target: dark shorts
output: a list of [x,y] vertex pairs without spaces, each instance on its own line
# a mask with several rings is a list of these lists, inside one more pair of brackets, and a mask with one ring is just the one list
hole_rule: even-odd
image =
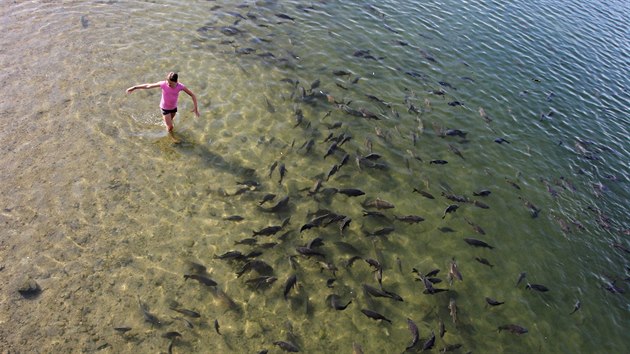
[[169,110],[161,108],[162,114],[163,115],[173,114],[177,112],[177,108],[171,109]]

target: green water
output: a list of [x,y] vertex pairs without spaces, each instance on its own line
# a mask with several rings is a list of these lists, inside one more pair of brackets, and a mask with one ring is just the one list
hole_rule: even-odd
[[[266,1],[235,3],[227,1],[103,1],[21,2],[0,4],[3,93],[0,110],[5,119],[2,127],[0,268],[0,348],[10,352],[167,352],[166,332],[177,331],[183,336],[173,344],[172,352],[281,352],[275,341],[291,341],[306,353],[350,352],[354,342],[366,353],[402,353],[412,340],[406,318],[415,321],[420,333],[418,352],[433,330],[437,336],[434,351],[460,342],[460,353],[622,353],[628,345],[628,295],[603,289],[611,282],[627,293],[628,256],[617,244],[628,249],[628,158],[627,3],[587,4],[541,1],[525,5],[478,2],[389,2],[373,3]],[[172,144],[165,131],[159,109],[159,89],[125,94],[127,86],[163,80],[168,71],[179,71],[181,81],[197,95],[201,117],[195,119],[190,98],[182,93],[174,129],[182,144]],[[233,249],[245,253],[259,249],[277,280],[268,287],[252,288],[245,282],[257,276],[255,271],[236,276],[244,264],[212,258]],[[336,245],[339,240],[352,245],[361,257],[376,259],[383,265],[382,287],[403,297],[403,302],[367,296],[361,284],[379,287],[370,266],[360,259],[349,268],[342,265],[355,254]],[[321,188],[361,188],[365,197],[306,193],[346,154],[350,159]],[[331,289],[326,286],[332,272],[321,270],[320,258],[299,256],[296,249],[318,236],[324,240],[319,250],[339,269]],[[353,219],[341,237],[337,224],[300,231],[318,209],[326,209]],[[302,98],[299,87],[309,88],[318,79],[317,89],[352,108],[378,113],[380,121],[349,115],[324,97]],[[279,225],[290,216],[290,223],[274,236],[259,236],[259,243],[278,242],[270,249],[234,244],[266,226]],[[438,268],[445,292],[427,296],[411,268],[426,272]],[[218,287],[206,287],[182,276],[190,272],[189,261],[203,264]],[[394,203],[395,209],[382,210],[388,219],[364,217],[362,203],[377,198]],[[442,218],[449,201],[441,193],[461,195],[488,204],[489,210],[461,202],[457,211]],[[278,195],[267,207],[288,195],[289,207],[277,213],[262,212],[258,204],[268,192]],[[190,329],[170,307],[175,302],[201,314]],[[330,132],[353,137],[332,155],[324,158],[331,143],[324,141]],[[39,295],[25,300],[17,290],[29,276],[43,289]],[[370,147],[387,169],[357,167],[356,158],[370,153]],[[351,303],[343,312],[331,309],[324,299],[333,292]],[[464,278],[449,285],[446,274],[454,257]],[[163,325],[147,324],[137,300],[141,300]],[[529,330],[521,336],[496,329],[504,324],[517,324]],[[392,320],[392,324],[368,318],[359,310],[369,308]],[[496,248],[491,250],[467,245],[463,238],[480,238]],[[418,215],[426,219],[415,225],[394,220],[394,216]],[[396,230],[386,237],[367,237],[365,233],[392,226]],[[284,283],[294,273],[299,281],[284,300]],[[286,165],[287,172],[280,184],[278,168],[268,177],[273,162]],[[447,308],[452,298],[458,306],[458,324],[454,324]],[[524,289],[525,282],[547,285],[549,293]],[[438,136],[445,129],[462,129],[467,137]],[[243,192],[237,182],[256,180],[260,186]],[[232,26],[241,32],[234,36],[221,33],[221,26]],[[542,210],[532,219],[524,199]],[[505,301],[504,305],[489,308],[484,297]],[[492,190],[489,197],[473,197],[473,191]],[[414,188],[432,193],[434,200],[412,192]],[[477,234],[466,220],[482,227],[486,235]],[[311,139],[315,141],[311,152],[299,148]],[[295,112],[302,109],[304,120],[296,126]],[[527,272],[526,281],[515,287],[520,272]],[[445,323],[446,335],[439,337],[438,322]],[[242,48],[255,48],[254,54],[236,54]],[[224,220],[233,214],[245,218],[239,222]],[[494,267],[478,263],[474,257],[486,258]],[[132,327],[123,335],[113,327]],[[582,308],[569,316],[578,299]],[[351,75],[334,76],[336,70],[348,71]],[[373,59],[353,53],[367,50]],[[215,332],[214,320],[219,321],[221,336]],[[283,79],[299,80],[297,88]],[[389,106],[367,98],[375,95]],[[501,136],[511,143],[494,143]],[[492,121],[481,118],[480,107]],[[327,128],[338,121],[342,128]]]

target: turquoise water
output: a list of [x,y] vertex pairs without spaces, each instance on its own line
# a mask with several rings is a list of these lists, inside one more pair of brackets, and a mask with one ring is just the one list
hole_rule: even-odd
[[[307,353],[351,352],[354,343],[366,352],[403,352],[412,340],[407,318],[419,328],[418,352],[434,331],[436,338],[433,351],[461,343],[455,352],[510,353],[622,353],[628,345],[628,128],[628,6],[625,2],[583,3],[538,1],[525,4],[486,2],[376,2],[372,3],[267,1],[250,2],[188,1],[7,2],[0,5],[3,91],[0,108],[7,124],[2,126],[0,269],[0,348],[13,352],[167,352],[170,341],[161,336],[173,330],[181,334],[171,348],[173,352],[282,352],[274,342],[288,340]],[[132,85],[160,80],[173,70],[198,97],[201,118],[193,117],[191,99],[182,93],[174,131],[181,143],[175,145],[166,134],[158,108],[159,90],[124,93]],[[237,277],[245,262],[214,258],[230,250],[263,252],[256,258],[271,266],[276,281],[256,288],[247,282],[259,276],[254,270]],[[370,265],[362,260],[343,266],[354,255],[382,263],[382,287],[403,297],[403,302],[366,295],[362,284],[380,288]],[[338,222],[299,231],[323,208],[353,220],[340,232]],[[427,295],[411,269],[425,273],[439,268],[441,294]],[[207,287],[183,275],[191,273],[190,261],[204,265],[217,286]],[[289,223],[273,236],[257,236],[259,246],[235,244],[267,226],[279,226],[290,216]],[[396,207],[380,210],[387,218],[364,216],[364,203],[380,197]],[[266,194],[278,195],[265,208],[289,196],[288,207],[274,213],[258,207]],[[295,249],[318,237],[325,243],[313,248],[325,256],[304,257]],[[41,293],[26,299],[17,291],[29,277],[40,285]],[[190,329],[172,305],[201,313]],[[333,310],[325,299],[333,293],[352,303],[344,310]],[[366,194],[355,198],[331,192],[331,188],[357,188]],[[486,204],[488,209],[446,199],[443,192]],[[454,258],[463,278],[449,283],[447,275]],[[511,323],[529,330],[520,336],[498,328]],[[391,323],[366,317],[360,310],[371,309],[390,319]],[[482,239],[495,249],[471,247],[463,238]],[[409,225],[394,217],[420,215],[425,221]],[[296,274],[297,284],[284,299],[285,281]],[[346,113],[362,109],[377,114],[378,120]],[[348,153],[348,162],[326,181],[327,174]],[[548,293],[524,289],[527,282],[547,286]],[[162,323],[147,323],[139,302]],[[327,157],[332,132],[341,147]],[[274,162],[287,168],[281,184],[278,167],[268,176]],[[385,236],[365,236],[389,226],[394,231]],[[457,324],[450,317],[449,302],[457,303]],[[324,180],[318,194],[308,195],[318,178]],[[506,303],[494,308],[486,304],[486,296]],[[445,135],[449,128],[463,131],[466,137]],[[381,155],[380,159],[356,162],[370,153]],[[335,264],[337,271],[322,270],[322,262]],[[242,189],[242,181],[256,181],[258,186]],[[413,192],[414,188],[434,195],[434,200]],[[541,210],[535,219],[526,201]],[[484,189],[492,191],[486,198],[472,195]],[[450,204],[460,205],[456,212],[444,214]],[[521,272],[528,273],[524,281],[515,286]],[[446,333],[440,338],[439,323],[444,322]],[[577,300],[582,307],[570,315]],[[475,260],[486,258],[492,268]],[[237,214],[243,221],[225,220]],[[132,328],[120,334],[115,327]]]

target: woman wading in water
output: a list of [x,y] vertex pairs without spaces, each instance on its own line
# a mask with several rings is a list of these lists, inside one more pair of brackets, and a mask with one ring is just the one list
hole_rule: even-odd
[[160,87],[162,91],[162,95],[160,103],[160,107],[162,112],[164,122],[167,128],[169,136],[176,142],[178,142],[173,133],[173,121],[177,112],[177,107],[179,92],[183,91],[191,97],[193,101],[194,107],[192,111],[197,118],[199,116],[197,100],[195,94],[184,85],[178,82],[178,74],[174,72],[170,72],[167,76],[167,80],[154,83],[149,83],[133,86],[127,89],[126,92],[130,93],[138,89],[150,89]]

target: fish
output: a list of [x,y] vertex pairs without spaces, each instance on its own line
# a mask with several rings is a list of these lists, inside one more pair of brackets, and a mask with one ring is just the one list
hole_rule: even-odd
[[514,181],[510,179],[507,178],[505,179],[507,183],[511,185],[513,187],[519,190],[522,188]]
[[441,317],[438,322],[439,335],[441,339],[442,338],[446,332],[445,326],[443,320],[442,322]]
[[443,165],[448,163],[448,161],[439,159],[435,159],[437,160],[433,160],[429,161],[429,164],[436,164]]
[[324,254],[320,252],[307,247],[296,247],[296,251],[304,256],[308,257],[313,256],[318,256],[324,258],[325,258],[325,255]]
[[455,344],[449,344],[439,350],[440,353],[444,353],[454,351],[462,347],[462,345],[461,343],[457,343]]
[[417,325],[409,318],[407,318],[408,329],[409,329],[412,335],[412,342],[407,346],[405,350],[409,351],[416,346],[419,340],[419,331]]
[[453,204],[451,205],[449,205],[444,211],[442,218],[443,220],[446,216],[446,214],[455,212],[459,207],[459,205]]
[[432,330],[431,335],[428,339],[427,339],[423,345],[422,351],[429,350],[433,348],[435,344],[435,341],[436,337],[434,332]]
[[269,174],[269,178],[271,178],[274,171],[278,164],[278,161],[274,161],[270,167],[269,170],[270,171]]
[[424,221],[425,219],[419,216],[415,215],[407,215],[405,216],[395,216],[395,218],[396,220],[412,224],[414,223],[418,223]]
[[486,303],[492,306],[498,306],[504,304],[504,302],[501,302],[491,298],[487,297],[485,297]]
[[363,351],[361,346],[355,342],[353,342],[353,354],[363,354]]
[[292,17],[283,13],[278,13],[274,15],[279,18],[288,20],[295,21],[295,18]]
[[472,203],[475,206],[484,209],[489,209],[490,207],[484,203],[481,202],[477,200],[473,200]]
[[339,222],[339,227],[340,235],[343,234],[344,229],[346,229],[350,224],[352,220],[350,217],[346,217]]
[[445,198],[455,202],[459,202],[464,203],[468,202],[468,198],[464,197],[466,196],[461,196],[443,192],[440,194],[445,197]]
[[121,326],[117,326],[119,327],[114,327],[114,331],[115,330],[120,333],[125,333],[133,329],[131,328],[133,327]]
[[337,143],[335,142],[333,142],[329,147],[326,154],[324,155],[324,159],[329,156],[333,154],[336,151],[337,147]]
[[339,311],[345,310],[352,302],[351,300],[349,301],[345,304],[341,303],[341,299],[339,295],[333,294],[327,296],[326,301],[331,307],[332,308]]
[[526,288],[527,289],[532,289],[541,292],[546,292],[550,290],[545,286],[540,284],[533,284],[527,283]]
[[343,189],[338,189],[338,193],[340,193],[346,195],[350,197],[354,197],[358,196],[365,195],[365,191],[364,193],[362,190],[354,188],[341,188]]
[[282,226],[269,226],[257,231],[253,231],[253,236],[269,236],[274,235],[278,232],[282,230]]
[[449,313],[451,317],[454,324],[457,324],[457,306],[455,300],[452,298],[451,298],[448,305]]
[[478,225],[472,222],[466,218],[464,216],[464,220],[473,228],[473,230],[482,235],[485,235],[485,231]]
[[462,138],[466,138],[467,132],[457,129],[448,129],[443,132],[444,137],[445,136],[458,136]]
[[298,347],[294,344],[290,342],[284,341],[277,341],[273,342],[273,344],[278,346],[282,349],[287,352],[298,352],[300,351]]
[[505,143],[509,144],[511,143],[507,140],[503,138],[499,137],[499,138],[494,139],[494,142],[500,144]]
[[454,258],[453,258],[450,263],[449,270],[449,278],[451,279],[456,278],[461,281],[463,281],[463,277],[461,273],[458,268],[458,266]]
[[527,329],[519,325],[513,324],[505,324],[507,325],[502,325],[498,327],[498,332],[501,332],[502,330],[506,330],[512,333],[520,335],[523,334],[527,333],[528,331]]
[[275,205],[269,208],[258,207],[263,211],[268,212],[275,212],[280,211],[284,209],[288,206],[289,198],[289,196],[286,196],[275,204]]
[[387,201],[383,200],[379,198],[374,199],[376,200],[367,201],[362,204],[363,207],[368,208],[375,208],[379,210],[384,209],[388,209],[395,208],[394,204],[391,203]]
[[260,276],[255,278],[247,280],[246,283],[250,285],[254,286],[255,289],[257,289],[264,286],[268,286],[273,283],[277,280],[277,278],[273,276]]
[[142,303],[139,297],[137,297],[137,300],[140,308],[143,314],[143,315],[145,322],[148,322],[154,325],[158,325],[158,326],[162,324],[158,317],[149,312],[147,308],[146,304]]
[[339,166],[336,164],[332,166],[332,167],[327,174],[326,181],[327,181],[339,170]]
[[202,316],[197,312],[192,310],[191,310],[180,308],[175,307],[171,306],[170,309],[177,312],[192,318],[198,318]]
[[281,163],[279,167],[279,171],[280,177],[278,183],[279,184],[281,184],[283,179],[287,172],[287,171],[286,167],[284,163]]
[[456,155],[463,159],[465,159],[463,155],[460,150],[455,147],[454,145],[450,144],[448,144],[449,149]]
[[272,201],[276,196],[276,194],[269,193],[262,197],[264,198],[259,202],[259,205],[261,205],[269,201]]
[[216,286],[217,284],[215,281],[204,275],[196,274],[184,274],[184,279],[186,280],[191,279],[196,280],[201,284],[208,286]]
[[229,216],[222,219],[228,221],[234,221],[236,222],[244,220],[244,217],[243,217],[239,215],[231,215],[233,216]]
[[483,241],[471,238],[464,238],[464,241],[470,245],[472,246],[485,248],[494,249],[494,247],[490,245]]
[[263,261],[259,260],[251,260],[244,264],[242,268],[236,273],[238,278],[239,277],[248,272],[254,270],[261,275],[271,275],[273,272],[273,268],[268,264]]
[[483,120],[487,122],[486,123],[492,122],[492,119],[490,118],[482,107],[479,107],[479,113],[482,119],[485,119]]
[[80,17],[80,21],[81,23],[83,28],[88,28],[89,26],[89,21],[87,17],[87,15],[83,15]]
[[215,319],[214,322],[214,328],[217,334],[222,335],[220,332],[220,327],[218,319]]
[[434,196],[427,192],[423,190],[418,190],[417,188],[413,188],[413,192],[420,194],[425,197],[429,199],[435,199]]
[[522,280],[526,278],[526,274],[528,273],[525,272],[521,272],[519,275],[519,276],[516,283],[516,288],[520,284]]
[[170,331],[163,334],[162,333],[162,338],[170,339],[172,340],[177,338],[181,338],[183,336],[178,332],[174,331]]
[[276,111],[276,109],[271,103],[267,97],[268,96],[263,95],[264,99],[265,97],[265,102],[267,105],[267,112],[271,113],[275,113]]
[[370,236],[386,236],[396,230],[392,227],[383,227],[385,228],[378,229],[373,232],[365,232],[365,235],[369,237]]
[[366,316],[375,320],[382,320],[390,323],[391,325],[392,321],[384,316],[383,315],[371,310],[367,309],[361,309],[361,312],[366,315]]
[[570,313],[568,314],[571,315],[577,311],[581,308],[581,304],[580,300],[577,300],[575,304],[574,305],[573,311]]
[[475,261],[476,260],[480,263],[488,266],[492,268],[493,266],[487,259],[478,257],[475,257]]
[[297,280],[297,275],[293,274],[287,280],[284,285],[284,290],[283,295],[285,300],[287,300],[287,297],[291,289],[296,286]]
[[335,70],[331,73],[336,76],[348,76],[353,75],[349,72],[344,70]]

